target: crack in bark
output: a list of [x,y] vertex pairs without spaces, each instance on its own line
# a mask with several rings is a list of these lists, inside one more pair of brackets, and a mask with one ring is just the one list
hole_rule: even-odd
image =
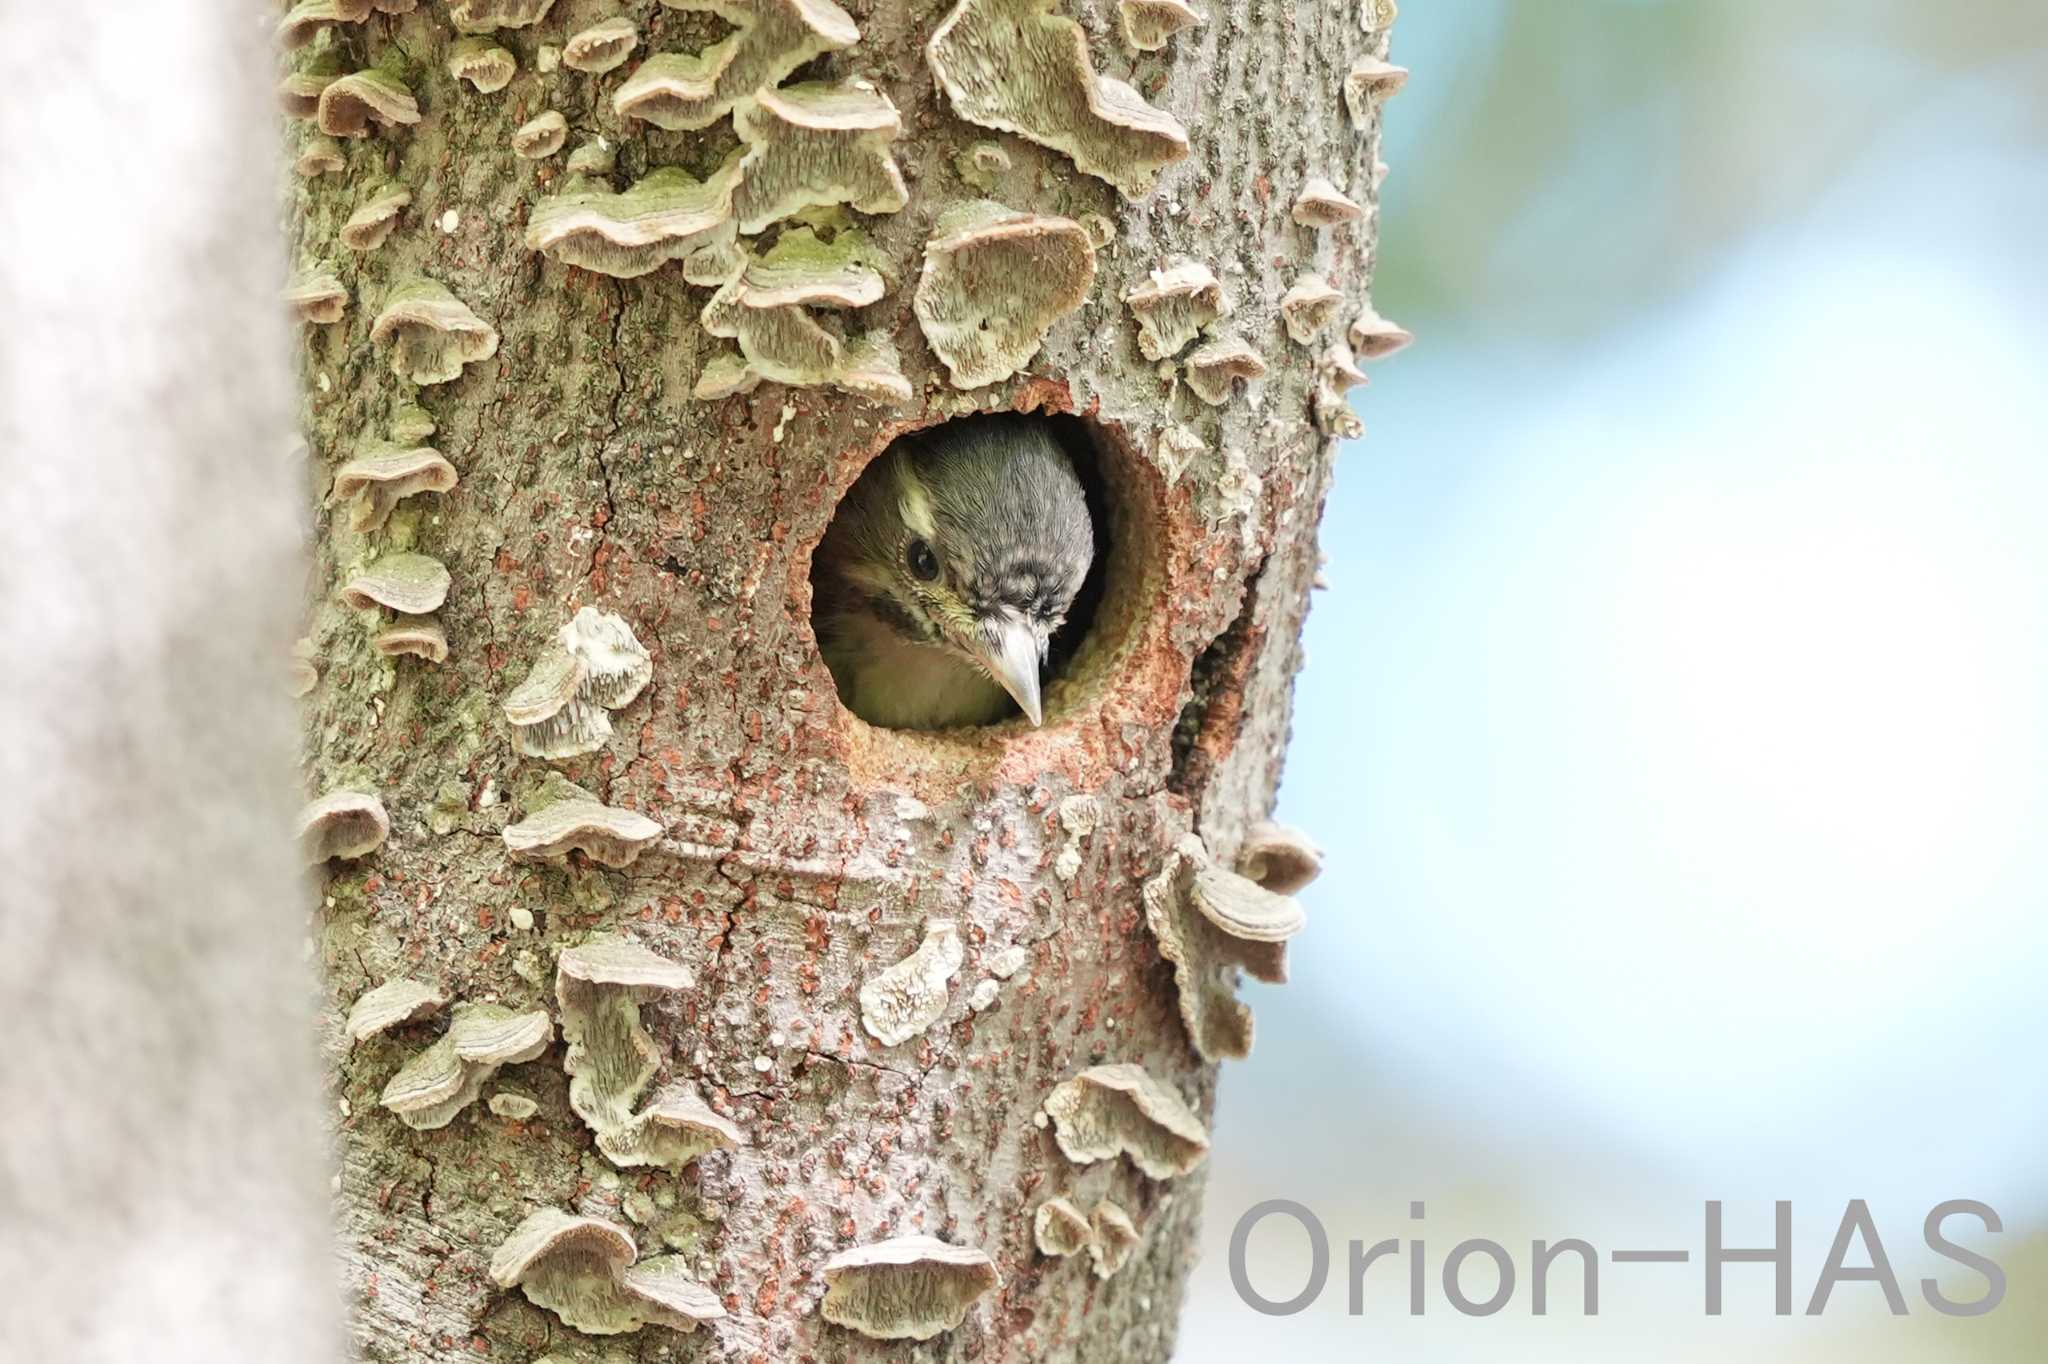
[[[1190,672],[1190,697],[1177,721],[1172,741],[1172,761],[1165,789],[1197,801],[1213,770],[1213,756],[1206,751],[1213,722],[1236,720],[1241,725],[1246,677],[1263,643],[1263,631],[1256,621],[1260,586],[1269,558],[1257,560],[1245,581],[1239,606],[1228,625],[1197,655]],[[1221,740],[1226,751],[1235,738],[1234,734]]]
[[607,353],[612,362],[611,368],[616,382],[608,411],[608,429],[603,439],[593,443],[592,454],[598,465],[604,492],[605,517],[602,525],[597,526],[590,558],[583,575],[587,579],[596,572],[599,557],[609,540],[610,528],[617,515],[614,486],[605,453],[606,445],[620,435],[628,378],[621,345],[626,305],[625,281],[610,281],[614,305]]
[[848,1067],[856,1067],[887,1073],[909,1081],[914,1086],[920,1086],[929,1075],[929,1069],[922,1071],[907,1070],[878,1061],[840,1056],[830,1052],[824,1052],[806,1048],[802,1054],[814,1061],[827,1061]]
[[435,1220],[431,1205],[435,1186],[438,1176],[438,1167],[433,1157],[424,1150],[419,1150],[416,1155],[427,1168],[427,1172],[420,1195],[420,1206],[422,1219],[428,1226],[433,1226]]

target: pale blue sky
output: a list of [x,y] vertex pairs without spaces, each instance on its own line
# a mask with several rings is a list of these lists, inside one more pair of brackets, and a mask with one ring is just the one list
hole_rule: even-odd
[[[1256,1055],[1224,1075],[1207,1242],[1181,1358],[1203,1364],[1254,1344],[1296,1359],[1710,1359],[1965,1358],[1949,1337],[1882,1334],[1867,1286],[1818,1323],[1773,1323],[1766,1300],[1709,1327],[1685,1270],[1620,1295],[1601,1322],[1532,1332],[1526,1296],[1493,1321],[1344,1319],[1340,1281],[1317,1312],[1276,1324],[1236,1305],[1222,1259],[1231,1221],[1263,1196],[1327,1206],[1333,1239],[1406,1235],[1407,1200],[1426,1199],[1446,1246],[1463,1234],[1699,1244],[1700,1199],[1723,1197],[1766,1239],[1772,1198],[1800,1201],[1798,1296],[1802,1305],[1847,1197],[1869,1198],[1910,1289],[1924,1211],[1945,1198],[1979,1197],[2007,1215],[2007,1245],[2048,1227],[2048,693],[2048,252],[2048,78],[2038,21],[2001,38],[2005,6],[1962,5],[1938,54],[1816,2],[1752,31],[1681,5],[1563,4],[1573,76],[1532,76],[1564,137],[1493,176],[1511,133],[1472,124],[1483,82],[1523,80],[1501,6],[1406,6],[1393,55],[1418,73],[1390,112],[1381,308],[1421,336],[1357,397],[1370,436],[1345,452],[1324,527],[1331,589],[1317,598],[1280,813],[1338,849],[1309,906],[1289,987],[1246,987],[1260,1019]],[[1717,49],[1709,70],[1665,48],[1680,38]],[[1286,1236],[1262,1244],[1288,1297]]]

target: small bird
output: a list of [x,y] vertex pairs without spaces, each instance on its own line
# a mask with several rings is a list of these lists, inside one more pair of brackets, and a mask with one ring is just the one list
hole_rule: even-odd
[[965,418],[901,437],[867,468],[849,491],[815,556],[814,622],[823,655],[848,709],[877,726],[925,730],[991,723],[1020,708],[1035,726],[1042,722],[1042,675],[1053,633],[1059,629],[1093,562],[1095,536],[1085,492],[1070,459],[1042,420],[1006,414]]

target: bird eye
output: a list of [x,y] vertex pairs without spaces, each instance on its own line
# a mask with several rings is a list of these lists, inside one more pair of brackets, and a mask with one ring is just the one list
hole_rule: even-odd
[[907,563],[912,573],[918,578],[928,582],[938,578],[940,566],[930,544],[920,537],[911,541],[907,550]]

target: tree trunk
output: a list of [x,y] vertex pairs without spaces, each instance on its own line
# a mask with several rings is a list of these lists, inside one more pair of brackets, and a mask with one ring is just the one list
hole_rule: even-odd
[[[1233,959],[1276,975],[1275,945],[1191,940],[1169,962],[1153,928],[1199,937],[1192,877],[1231,866],[1276,786],[1344,386],[1370,274],[1377,114],[1362,87],[1357,127],[1341,94],[1354,63],[1385,48],[1348,1],[1211,0],[1202,24],[1135,52],[1108,0],[782,0],[633,3],[426,0],[409,13],[288,26],[299,165],[288,218],[307,315],[303,364],[312,497],[322,506],[309,627],[306,762],[313,794],[374,794],[390,821],[381,847],[329,866],[317,930],[332,992],[328,1054],[341,1111],[343,1237],[357,1340],[372,1360],[897,1359],[908,1348],[869,1333],[928,1333],[922,1360],[1165,1360],[1201,1205],[1200,1132],[1085,1083],[1042,1112],[1056,1088],[1096,1064],[1133,1063],[1207,1122],[1220,1056],[1247,1041],[1217,975]],[[1020,722],[940,735],[873,729],[841,708],[810,626],[809,557],[862,464],[905,430],[992,409],[1068,413],[1093,451],[1109,529],[1104,596],[1036,731]],[[726,1315],[686,1338],[659,1324],[605,1338],[569,1328],[674,1321],[589,1246],[552,1263],[583,1304],[562,1311],[501,1244],[546,1209],[603,1219],[716,1295]],[[349,460],[431,445],[460,483],[392,501],[335,476]],[[490,1005],[549,1013],[569,1045],[448,1048]],[[698,1102],[701,1144],[722,1118],[742,1141],[694,1159],[658,1146],[654,1109]],[[446,661],[398,654],[380,601],[439,617]],[[843,1252],[918,1233],[955,1247],[900,1266],[832,1263]],[[1070,1259],[1041,1253],[1033,1221],[1054,1198],[1082,1217]],[[378,1019],[341,1020],[369,989],[410,977],[425,988]],[[624,938],[672,964],[613,966],[563,953]],[[603,671],[585,606],[621,619],[615,694]],[[623,16],[638,44],[608,72],[603,29]],[[1139,1238],[1115,1274],[1117,1225],[1111,1203]],[[1079,64],[1061,13],[1081,22],[1093,75]],[[633,642],[651,654],[652,684],[633,690]],[[1131,5],[1141,39],[1172,6]],[[724,64],[676,60],[725,40]],[[342,844],[374,819],[320,826]]]
[[311,1027],[313,972],[303,953],[310,894],[288,845],[294,715],[270,665],[300,606],[299,492],[281,457],[290,435],[289,337],[275,305],[282,250],[270,219],[274,149],[263,35],[215,0],[172,0],[138,7],[0,6],[0,317],[0,673],[6,716],[0,775],[9,813],[0,826],[0,995],[9,1023],[0,1080],[0,1360],[104,1364],[268,1358],[315,1364],[342,1358]]

